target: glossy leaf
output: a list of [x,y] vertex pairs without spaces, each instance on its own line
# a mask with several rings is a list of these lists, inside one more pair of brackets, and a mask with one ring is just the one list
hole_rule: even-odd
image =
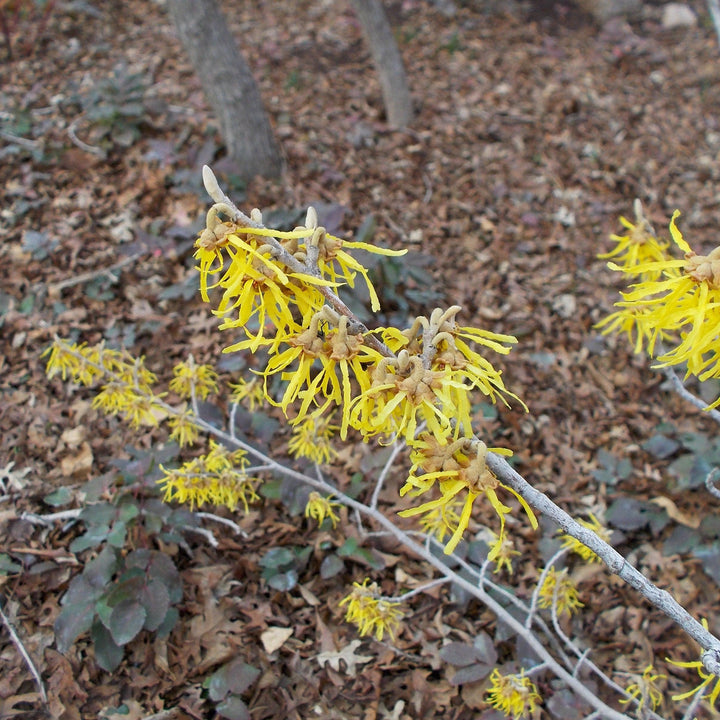
[[118,645],[125,645],[137,636],[142,629],[146,619],[147,615],[145,608],[135,599],[126,599],[114,606],[109,621],[109,629],[113,639]]

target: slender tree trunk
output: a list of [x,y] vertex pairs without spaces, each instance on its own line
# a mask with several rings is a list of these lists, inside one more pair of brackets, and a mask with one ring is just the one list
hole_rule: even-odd
[[411,122],[413,114],[411,97],[401,56],[390,25],[380,0],[349,0],[360,22],[380,80],[388,124],[396,128],[407,126]]
[[239,176],[247,181],[257,174],[266,177],[278,177],[282,171],[282,158],[262,102],[258,88],[239,50],[216,0],[167,0],[167,5],[179,37],[201,82],[204,92],[220,124],[220,130],[230,158],[237,163]]

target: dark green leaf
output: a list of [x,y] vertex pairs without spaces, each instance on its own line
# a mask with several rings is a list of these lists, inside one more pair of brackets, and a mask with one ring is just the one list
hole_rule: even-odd
[[248,708],[241,698],[235,695],[231,695],[223,702],[216,706],[217,713],[231,720],[251,720],[251,717]]
[[649,524],[653,516],[666,512],[657,506],[649,503],[631,498],[624,497],[617,500],[609,507],[605,515],[607,522],[620,530],[629,531],[636,530]]
[[165,618],[157,630],[156,633],[158,637],[163,638],[168,636],[175,626],[179,618],[179,614],[177,608],[174,607],[170,607]]
[[325,557],[321,563],[320,574],[322,579],[328,579],[336,576],[345,569],[345,563],[334,553]]
[[111,634],[103,624],[99,622],[95,622],[92,627],[91,636],[92,637],[96,661],[101,668],[109,672],[114,671],[119,665],[122,660],[124,653],[123,648],[115,643]]
[[705,515],[701,522],[700,527],[701,536],[707,540],[711,540],[720,539],[720,515],[716,514]]
[[668,471],[678,479],[676,484],[678,489],[689,489],[704,486],[705,479],[712,468],[703,458],[691,453],[679,457],[668,466]]
[[267,576],[267,568],[262,574],[270,586],[277,590],[284,591],[288,591],[295,587],[298,581],[298,574],[295,569]]
[[294,553],[289,548],[283,547],[276,547],[271,549],[260,559],[259,564],[263,567],[276,569],[293,564],[295,557]]
[[64,653],[70,648],[79,635],[89,630],[92,624],[95,613],[94,608],[94,601],[88,601],[84,603],[74,603],[66,605],[60,612],[55,621],[54,628],[57,646],[59,652]]
[[709,437],[703,433],[691,432],[681,433],[679,439],[683,446],[685,448],[695,454],[703,455],[711,450],[711,445]]
[[211,676],[207,686],[209,691],[210,698],[217,703],[231,693],[241,695],[256,681],[260,674],[259,670],[238,658],[223,666]]
[[720,543],[714,543],[709,545],[700,546],[693,551],[693,555],[701,560],[704,571],[711,577],[717,586],[720,586]]
[[104,547],[96,557],[88,563],[83,571],[83,577],[94,587],[101,591],[105,591],[110,581],[119,568],[117,551],[109,547]]
[[139,599],[139,601],[146,610],[146,616],[144,624],[144,628],[150,631],[155,631],[161,625],[165,618],[170,605],[170,598],[168,590],[164,584],[158,580],[151,580],[142,590]]
[[12,560],[10,556],[5,553],[0,553],[0,574],[16,573],[22,571],[22,565],[17,563]]
[[454,674],[450,681],[451,685],[456,686],[478,681],[488,676],[492,671],[494,666],[484,663],[475,663],[475,664],[463,667]]
[[701,543],[700,531],[681,525],[677,525],[672,531],[670,535],[663,544],[663,554],[668,555],[678,553],[686,553],[690,551]]
[[127,528],[125,522],[121,521],[115,522],[107,536],[106,541],[112,546],[121,550],[124,547],[125,543]]
[[675,453],[680,447],[680,443],[674,439],[662,434],[656,434],[642,444],[643,449],[657,459],[664,459],[669,457]]
[[79,553],[88,549],[97,547],[105,542],[110,531],[109,526],[93,526],[84,534],[71,542],[69,548],[72,553]]
[[146,617],[146,613],[145,608],[134,599],[126,599],[115,605],[111,614],[109,622],[109,629],[112,635],[113,640],[119,645],[125,645],[138,635],[143,627]]
[[441,659],[450,664],[456,667],[464,667],[472,664],[479,660],[478,654],[476,648],[468,643],[458,642],[450,642],[442,647],[439,652]]
[[55,507],[65,505],[72,501],[73,497],[73,493],[71,489],[67,487],[61,487],[43,498],[43,501],[48,505]]

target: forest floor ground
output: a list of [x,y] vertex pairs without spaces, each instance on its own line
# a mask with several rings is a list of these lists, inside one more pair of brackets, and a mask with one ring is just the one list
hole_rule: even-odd
[[[69,583],[96,550],[70,551],[83,524],[42,525],[19,516],[80,506],[89,480],[111,477],[168,440],[164,428],[131,429],[91,408],[92,392],[45,376],[42,354],[55,336],[126,346],[166,382],[174,364],[192,353],[198,362],[221,363],[222,380],[235,380],[237,366],[220,352],[231,340],[199,298],[191,248],[209,204],[199,176],[202,164],[210,164],[239,208],[262,208],[268,225],[294,224],[309,204],[318,208],[321,222],[347,238],[360,229],[377,244],[410,250],[406,264],[378,267],[376,276],[386,321],[401,321],[437,304],[461,304],[460,322],[518,337],[518,346],[499,362],[507,385],[530,409],[499,407],[479,428],[488,445],[512,448],[520,473],[576,516],[613,519],[616,548],[717,631],[719,624],[717,501],[682,474],[692,466],[691,447],[712,462],[716,434],[709,419],[669,391],[662,377],[621,338],[601,336],[593,326],[611,311],[622,282],[597,257],[639,197],[661,238],[676,207],[685,237],[696,250],[715,247],[720,223],[720,66],[716,39],[701,0],[691,3],[701,21],[694,27],[664,30],[655,3],[630,23],[618,20],[601,28],[564,3],[528,3],[509,13],[488,13],[468,3],[451,18],[416,0],[393,4],[391,14],[418,112],[410,129],[393,132],[384,122],[380,91],[357,23],[345,2],[222,3],[257,80],[286,159],[283,181],[254,180],[246,189],[235,185],[209,110],[162,5],[146,0],[119,3],[59,3],[49,17],[8,18],[13,55],[0,63],[2,209],[0,219],[0,508],[1,606],[44,679],[53,717],[68,718],[143,717],[212,717],[214,709],[202,682],[226,662],[239,657],[262,672],[244,696],[254,718],[490,718],[481,683],[458,686],[438,653],[444,643],[498,630],[490,612],[439,587],[415,597],[395,644],[363,639],[357,673],[318,663],[319,653],[345,649],[357,636],[337,605],[352,583],[370,575],[389,596],[432,576],[429,567],[386,540],[379,545],[385,569],[368,568],[358,553],[332,578],[319,574],[324,557],[354,533],[351,521],[320,533],[293,507],[270,495],[239,518],[245,539],[209,522],[219,546],[196,534],[183,547],[132,533],[126,546],[150,544],[171,554],[183,577],[179,622],[165,640],[142,632],[113,674],[99,669],[87,633],[64,655],[56,651],[53,626]],[[667,675],[666,697],[695,685],[691,673],[666,665],[664,658],[696,659],[697,646],[602,567],[570,564],[585,606],[564,629],[592,649],[591,658],[620,684],[652,662]],[[35,717],[38,688],[5,628],[0,631],[0,717]],[[515,512],[516,573],[508,580],[524,597],[531,593],[554,529],[533,533]],[[294,589],[280,593],[261,579],[260,561],[270,546],[314,547]],[[370,449],[356,438],[327,472],[344,488],[357,471],[369,485],[374,468]],[[402,508],[400,467],[381,500],[388,515]],[[554,689],[541,676],[542,717],[573,717],[549,702]],[[270,653],[262,634],[278,627],[293,633]],[[479,508],[470,530],[497,525],[492,509]],[[264,438],[278,454],[287,438],[282,430]],[[512,662],[512,642],[498,639],[501,662]],[[44,499],[61,488],[67,506],[53,507]]]

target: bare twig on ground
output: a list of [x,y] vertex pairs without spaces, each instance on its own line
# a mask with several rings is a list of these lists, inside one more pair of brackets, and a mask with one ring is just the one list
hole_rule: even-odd
[[20,654],[31,673],[37,686],[43,705],[48,706],[48,697],[40,673],[16,632],[10,620],[4,612],[0,603],[0,619],[5,627],[13,643]]

